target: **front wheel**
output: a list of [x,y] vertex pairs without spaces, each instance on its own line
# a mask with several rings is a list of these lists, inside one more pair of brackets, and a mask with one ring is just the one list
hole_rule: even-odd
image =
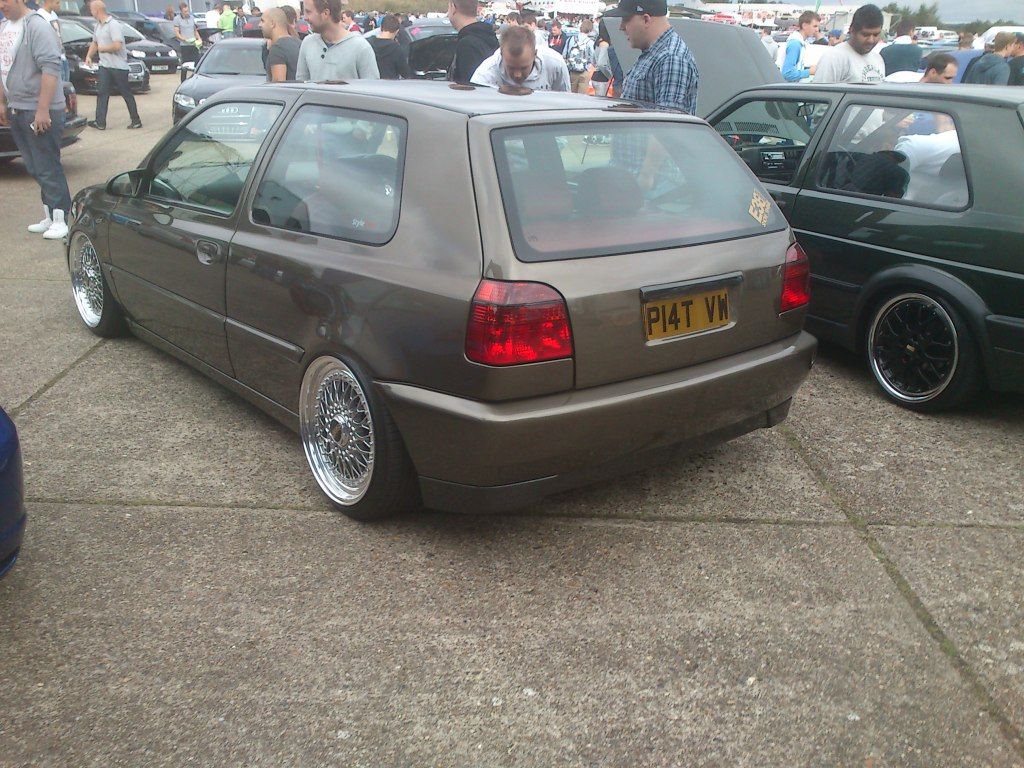
[[73,295],[80,317],[87,327],[95,334],[102,337],[114,337],[124,334],[126,327],[123,312],[113,297],[107,285],[97,251],[88,235],[80,231],[73,234],[69,248],[68,263]]
[[901,406],[917,411],[934,412],[955,407],[974,395],[980,387],[981,375],[976,346],[970,330],[955,308],[943,300],[921,293],[901,293],[881,303],[873,314],[867,337],[867,354],[872,372],[886,396]]
[[308,464],[320,488],[333,504],[349,517],[363,521],[380,519],[415,509],[419,503],[415,473],[400,436],[383,403],[352,367],[335,357],[325,356],[315,360],[308,368],[302,382],[299,401],[300,435]]

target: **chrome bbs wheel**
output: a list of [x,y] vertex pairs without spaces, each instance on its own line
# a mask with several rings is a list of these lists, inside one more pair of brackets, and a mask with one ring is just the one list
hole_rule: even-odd
[[74,298],[82,320],[91,328],[96,328],[102,320],[104,305],[104,288],[102,270],[98,256],[92,242],[86,234],[80,232],[75,234],[71,244],[69,256],[69,266]]
[[331,500],[343,507],[357,504],[367,493],[373,476],[375,455],[374,426],[366,394],[352,370],[336,358],[323,357],[313,363],[304,376],[300,396],[300,433],[306,458],[318,484]]
[[960,354],[956,327],[950,315],[940,303],[927,295],[914,293],[895,296],[880,307],[875,315],[868,336],[868,352],[873,373],[881,386],[895,400],[909,404],[922,403],[938,397],[950,384],[957,370]]

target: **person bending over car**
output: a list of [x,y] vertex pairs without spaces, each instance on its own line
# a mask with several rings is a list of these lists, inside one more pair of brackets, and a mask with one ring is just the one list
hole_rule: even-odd
[[525,87],[534,90],[543,90],[567,92],[571,89],[568,68],[562,56],[548,46],[536,47],[535,37],[527,27],[510,27],[502,33],[500,47],[492,56],[484,61],[471,78],[472,84],[493,87]]

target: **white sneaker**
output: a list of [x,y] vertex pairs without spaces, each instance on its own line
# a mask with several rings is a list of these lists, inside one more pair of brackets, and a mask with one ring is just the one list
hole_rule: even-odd
[[67,236],[69,230],[64,218],[64,211],[55,209],[52,212],[52,222],[50,226],[43,234],[44,239],[51,240],[61,240]]
[[29,232],[38,234],[46,232],[52,225],[52,221],[50,209],[44,205],[43,207],[44,217],[40,222],[28,226],[27,229]]

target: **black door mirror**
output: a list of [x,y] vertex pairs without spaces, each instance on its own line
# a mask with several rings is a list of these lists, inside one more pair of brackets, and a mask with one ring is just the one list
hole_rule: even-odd
[[151,172],[147,169],[134,169],[113,177],[109,181],[106,188],[107,193],[116,197],[136,197],[145,192],[152,177]]

